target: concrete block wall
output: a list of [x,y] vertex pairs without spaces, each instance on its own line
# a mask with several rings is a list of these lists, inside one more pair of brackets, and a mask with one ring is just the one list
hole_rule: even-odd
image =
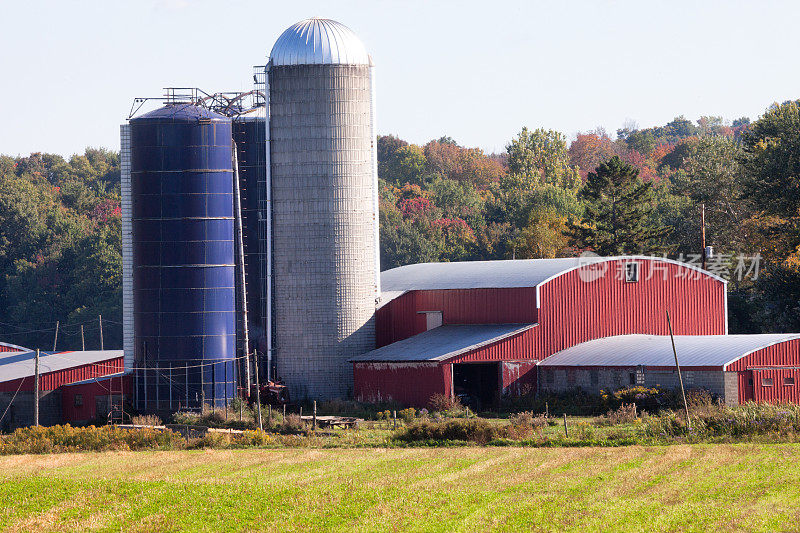
[[370,66],[345,65],[299,65],[272,67],[269,72],[271,167],[273,230],[274,340],[278,376],[286,382],[294,398],[325,399],[345,397],[352,394],[353,376],[349,358],[374,348],[374,314],[377,295],[376,274],[377,270],[374,197],[372,118]]
[[[0,431],[8,432],[20,427],[32,426],[34,422],[34,393],[20,391],[15,398],[13,392],[0,392],[0,414],[6,412],[5,416],[0,423]],[[43,426],[50,426],[62,423],[62,408],[60,391],[42,391],[40,395],[39,412],[39,423]]]
[[[563,392],[579,388],[591,394],[598,394],[602,391],[613,391],[636,383],[637,367],[617,368],[598,367],[594,368],[578,367],[572,368],[540,366],[540,391],[545,392]],[[738,387],[737,374],[733,372],[724,372],[717,370],[682,370],[685,389],[705,389],[723,398],[725,402],[731,405],[738,403]],[[656,370],[644,369],[644,387],[659,387],[667,389],[679,389],[678,373],[671,370]],[[631,373],[634,379],[631,384]]]

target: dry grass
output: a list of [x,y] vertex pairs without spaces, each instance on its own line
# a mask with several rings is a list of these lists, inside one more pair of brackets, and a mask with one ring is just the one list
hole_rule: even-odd
[[800,468],[795,462],[800,446],[740,444],[655,447],[530,449],[524,448],[207,450],[172,452],[127,452],[0,457],[0,529],[13,531],[136,530],[341,530],[382,531],[394,529],[475,531],[480,530],[555,531],[574,530],[661,531],[795,530],[800,498]]

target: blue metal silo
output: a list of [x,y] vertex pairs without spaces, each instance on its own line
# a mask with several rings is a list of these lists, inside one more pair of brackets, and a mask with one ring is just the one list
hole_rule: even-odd
[[137,370],[135,379],[137,408],[146,411],[164,411],[199,408],[202,403],[220,405],[235,397],[237,377],[235,344],[236,320],[234,271],[234,224],[231,120],[224,116],[194,105],[174,103],[130,120],[132,210],[134,350]]
[[242,209],[243,239],[247,301],[247,313],[251,346],[263,354],[266,352],[265,321],[268,315],[266,307],[268,303],[266,295],[266,256],[267,252],[265,243],[267,231],[266,196],[266,107],[262,105],[248,110],[233,118],[233,138],[236,144]]

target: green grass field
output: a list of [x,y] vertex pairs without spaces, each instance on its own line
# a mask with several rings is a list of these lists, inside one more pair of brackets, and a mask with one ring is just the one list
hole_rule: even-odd
[[462,448],[221,450],[162,452],[119,452],[0,457],[0,527],[7,531],[72,531],[77,530],[126,531],[347,530],[378,531],[396,530],[457,531],[511,530],[524,531],[663,531],[798,530],[800,523],[800,445],[757,445],[743,444],[608,448],[567,448],[549,449],[473,447]]

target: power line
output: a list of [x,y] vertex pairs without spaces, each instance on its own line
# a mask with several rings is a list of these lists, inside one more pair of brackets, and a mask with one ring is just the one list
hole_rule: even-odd
[[[248,356],[244,355],[228,359],[218,360],[211,362],[207,362],[191,365],[166,367],[156,366],[134,367],[127,368],[124,370],[145,370],[166,371],[170,369],[175,370],[181,370],[207,367],[232,362],[242,359]],[[53,357],[82,365],[99,366],[107,366],[109,363],[87,363],[74,359],[53,353],[48,353],[46,357]]]

